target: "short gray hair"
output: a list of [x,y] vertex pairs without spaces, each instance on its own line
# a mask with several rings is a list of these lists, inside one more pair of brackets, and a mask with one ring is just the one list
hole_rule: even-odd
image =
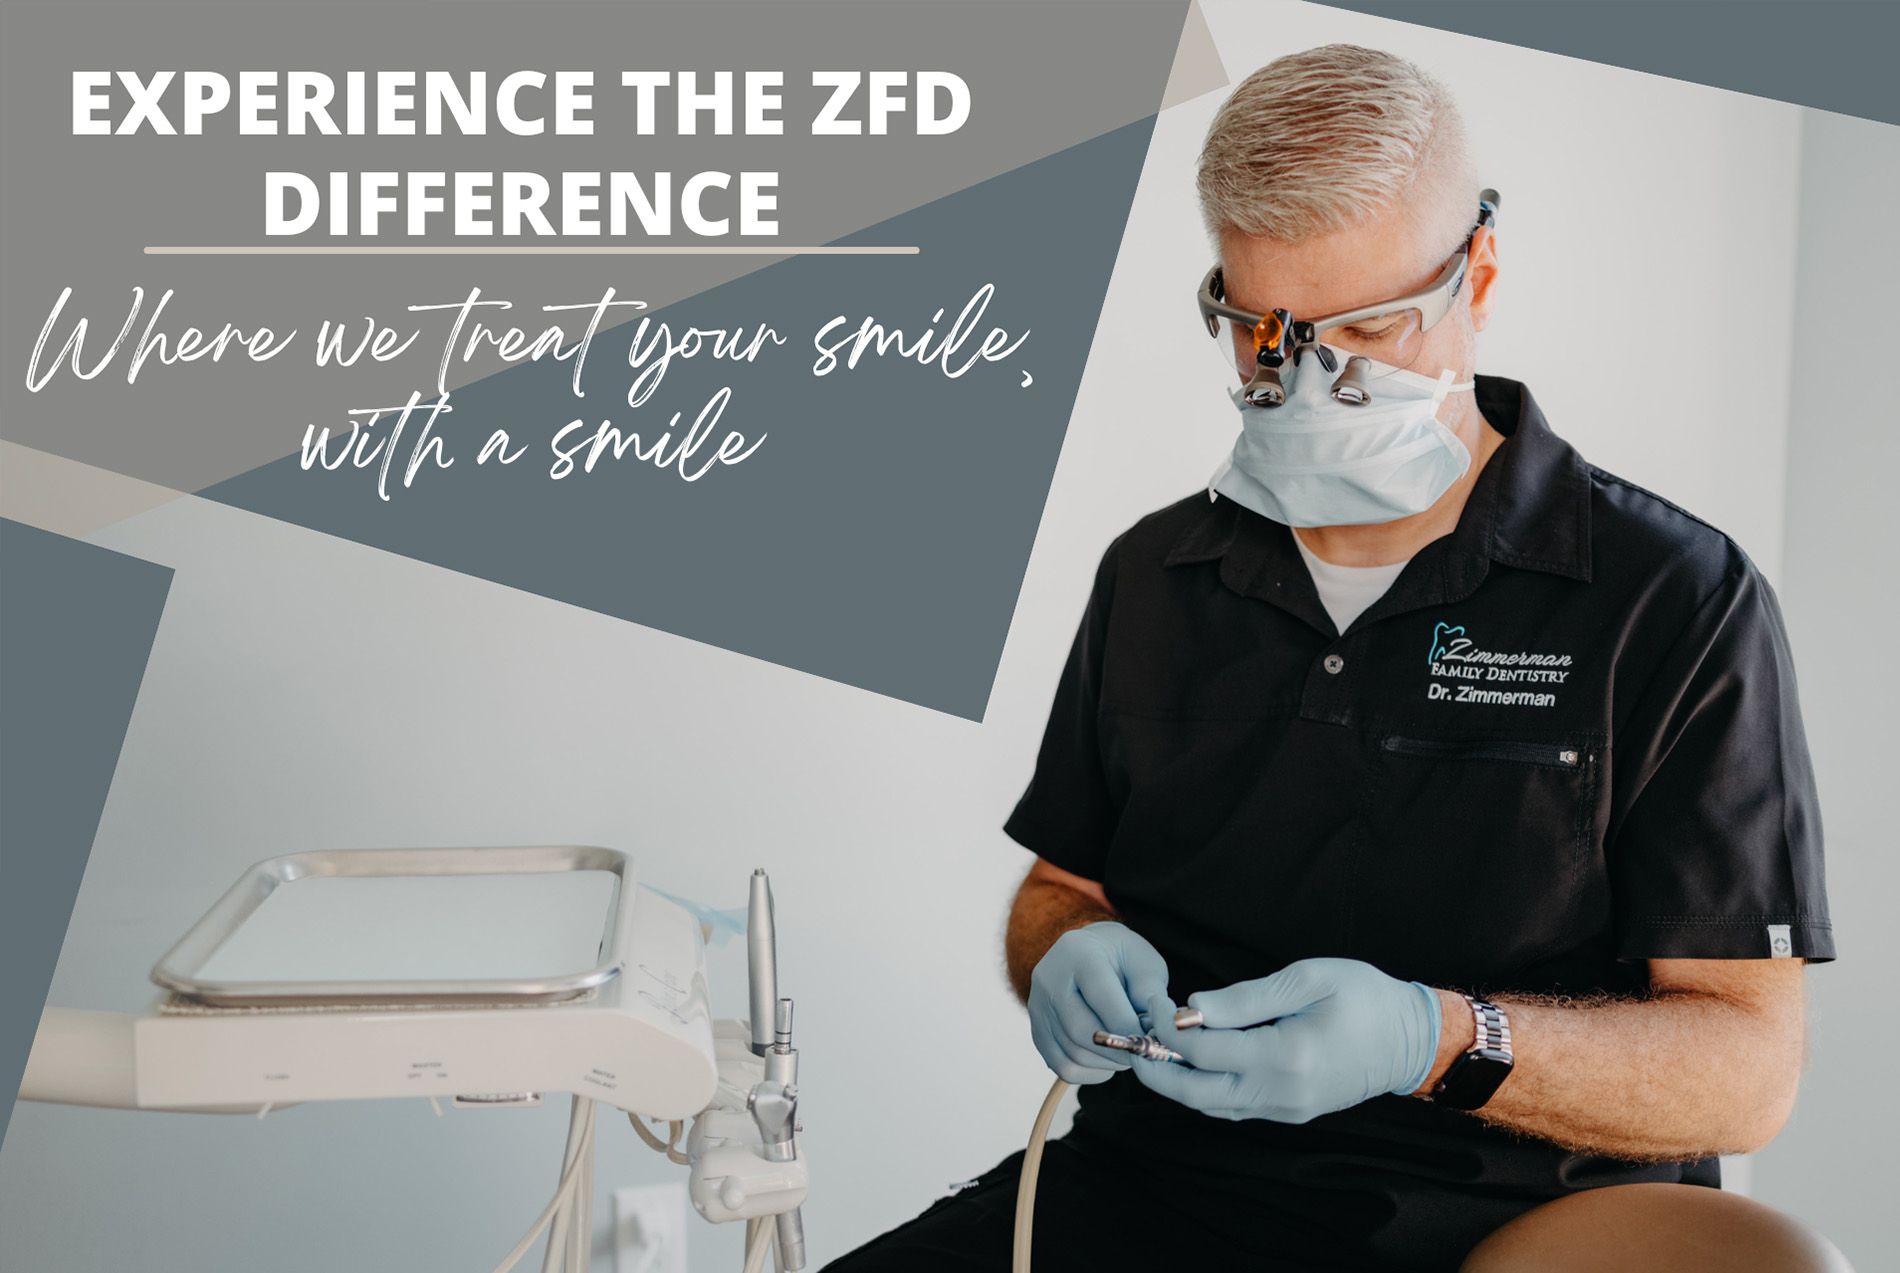
[[1452,226],[1461,237],[1476,219],[1478,191],[1463,121],[1447,87],[1410,61],[1386,52],[1335,43],[1277,59],[1244,80],[1214,118],[1201,153],[1197,184],[1206,227],[1217,240],[1226,231],[1291,243],[1340,231],[1395,205],[1404,209],[1423,252],[1453,251]]

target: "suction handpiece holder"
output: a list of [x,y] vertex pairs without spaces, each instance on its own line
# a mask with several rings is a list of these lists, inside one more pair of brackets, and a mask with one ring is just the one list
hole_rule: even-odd
[[[796,1143],[798,1093],[795,1082],[768,1077],[753,1089],[746,1103],[760,1134],[764,1156],[769,1162],[788,1162],[797,1158]],[[805,1263],[802,1209],[796,1207],[775,1216],[780,1264],[787,1270],[801,1270]],[[786,1057],[785,1067],[795,1078],[796,1052],[790,1048],[788,1031],[785,1052],[768,1055],[768,1074],[772,1069],[773,1056]],[[785,1018],[789,1021],[791,1000],[781,1000]]]
[[[764,1079],[747,1094],[746,1105],[759,1132],[763,1156],[769,1162],[791,1162],[797,1158],[797,1050],[792,1046],[793,1000],[777,997],[776,954],[773,901],[768,877],[762,868],[752,873],[748,903],[748,956],[750,1003],[750,1050],[764,1058]],[[779,1264],[792,1273],[805,1267],[802,1209],[796,1207],[775,1216]]]

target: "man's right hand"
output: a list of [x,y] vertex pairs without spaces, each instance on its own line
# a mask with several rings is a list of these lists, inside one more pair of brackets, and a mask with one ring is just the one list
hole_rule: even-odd
[[1104,921],[1069,930],[1056,940],[1033,970],[1027,1004],[1033,1042],[1046,1063],[1064,1081],[1077,1085],[1098,1083],[1131,1066],[1126,1054],[1096,1045],[1091,1038],[1098,1029],[1131,1036],[1145,1033],[1138,1016],[1143,1006],[1166,995],[1168,973],[1164,960],[1149,942],[1121,923]]

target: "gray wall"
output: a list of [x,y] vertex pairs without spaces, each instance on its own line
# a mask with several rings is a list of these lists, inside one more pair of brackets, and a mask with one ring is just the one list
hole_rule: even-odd
[[1900,893],[1893,815],[1893,724],[1900,715],[1900,673],[1888,643],[1900,618],[1893,593],[1900,515],[1893,479],[1900,470],[1900,415],[1893,384],[1900,333],[1900,253],[1893,230],[1900,204],[1900,128],[1810,110],[1804,121],[1792,389],[1788,436],[1785,558],[1780,590],[1801,681],[1801,696],[1823,801],[1830,899],[1841,958],[1808,972],[1812,1008],[1811,1065],[1792,1122],[1756,1160],[1755,1194],[1808,1219],[1831,1236],[1864,1272],[1900,1266],[1900,1235],[1893,1214],[1900,1093],[1892,1070],[1900,1045],[1894,976],[1900,968],[1900,930],[1891,913]]

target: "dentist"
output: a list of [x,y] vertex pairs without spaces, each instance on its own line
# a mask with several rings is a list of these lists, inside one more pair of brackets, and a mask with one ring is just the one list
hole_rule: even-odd
[[[1661,1212],[1592,1229],[1643,1245],[1693,1230],[1720,1181],[1718,1156],[1759,1150],[1790,1115],[1803,1058],[1803,965],[1832,958],[1817,803],[1776,596],[1734,541],[1666,500],[1592,466],[1554,432],[1524,384],[1478,373],[1477,342],[1499,303],[1498,195],[1480,189],[1457,110],[1442,86],[1402,58],[1345,45],[1285,56],[1243,82],[1215,119],[1200,161],[1199,193],[1220,257],[1197,291],[1202,319],[1237,372],[1238,440],[1207,489],[1143,519],[1109,546],[1059,686],[1033,777],[1005,830],[1036,857],[1008,917],[1006,963],[1042,1058],[1082,1093],[1073,1131],[1047,1147],[1036,1206],[1036,1269],[1099,1268],[1105,1258],[1256,1270],[1455,1270],[1487,1235],[1544,1203],[1612,1185],[1663,1185]],[[1019,1155],[833,1267],[841,1272],[1006,1269]],[[1190,1064],[1144,1060],[1093,1043],[1094,1031],[1155,1035]],[[1798,1268],[1763,1238],[1725,1268]],[[1200,1028],[1175,1027],[1181,1005],[1199,1009]]]

